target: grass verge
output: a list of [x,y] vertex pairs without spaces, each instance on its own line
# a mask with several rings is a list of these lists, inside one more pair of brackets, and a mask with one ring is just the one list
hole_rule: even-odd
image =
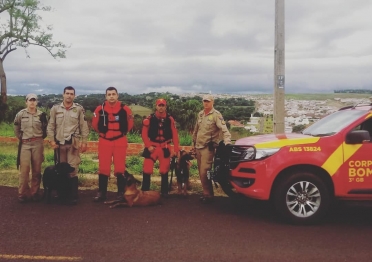
[[[16,167],[17,149],[17,145],[14,143],[10,143],[0,142],[0,185],[14,187],[18,187],[18,171]],[[79,189],[88,190],[94,190],[98,188],[98,158],[96,153],[86,153],[81,155],[81,159],[82,161],[79,167]],[[132,173],[138,180],[142,181],[142,172],[143,158],[138,156],[128,156],[126,161],[128,172]],[[202,194],[202,189],[199,178],[197,167],[196,160],[192,160],[193,165],[190,170],[191,194]],[[160,182],[161,178],[158,171],[159,165],[157,161],[154,166],[154,173],[151,178],[151,190],[160,190]],[[54,155],[53,150],[46,146],[44,152],[44,157],[45,159],[42,165],[43,171],[47,166],[54,165]],[[114,178],[113,173],[109,179],[108,188],[109,191],[117,191],[115,176]],[[172,186],[173,189],[171,193],[176,192],[177,190],[176,176],[173,173]],[[215,195],[224,195],[224,194],[219,187],[215,191]],[[169,180],[171,176],[171,172],[169,172]]]

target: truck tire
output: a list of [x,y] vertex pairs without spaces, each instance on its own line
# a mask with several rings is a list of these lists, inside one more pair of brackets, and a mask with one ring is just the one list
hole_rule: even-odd
[[273,192],[273,202],[276,210],[287,222],[304,225],[317,223],[325,215],[329,208],[330,202],[330,193],[324,182],[318,177],[312,173],[299,171],[294,173],[287,177],[277,184]]

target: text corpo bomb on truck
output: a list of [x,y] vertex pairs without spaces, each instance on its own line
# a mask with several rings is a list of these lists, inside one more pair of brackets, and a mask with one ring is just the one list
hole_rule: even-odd
[[260,135],[248,137],[237,140],[235,144],[226,146],[221,143],[217,149],[212,178],[219,183],[226,194],[232,196],[239,194],[251,198],[272,201],[277,212],[288,221],[295,224],[310,224],[318,222],[327,212],[334,199],[353,200],[372,200],[372,103],[345,107],[323,118],[304,130],[302,134]]

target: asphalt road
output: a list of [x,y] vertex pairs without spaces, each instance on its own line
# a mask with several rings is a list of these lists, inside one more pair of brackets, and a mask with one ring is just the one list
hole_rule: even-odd
[[93,203],[91,199],[95,193],[91,191],[80,191],[80,203],[76,206],[67,206],[56,204],[34,203],[21,204],[17,202],[16,188],[0,187],[0,261],[167,261],[302,261],[372,261],[372,204],[342,204],[333,209],[321,225],[311,226],[293,226],[280,222],[267,204],[256,201],[242,201],[236,204],[228,197],[218,197],[214,203],[207,205],[198,202],[198,195],[191,196],[187,199],[180,199],[173,197],[164,200],[161,206],[110,209],[101,203]]

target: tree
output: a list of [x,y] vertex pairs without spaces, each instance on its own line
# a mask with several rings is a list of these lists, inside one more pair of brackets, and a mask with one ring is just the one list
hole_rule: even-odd
[[[14,120],[14,118],[18,112],[26,107],[25,100],[25,98],[20,96],[11,96],[9,99],[9,104],[4,108],[0,108],[0,110],[4,110],[2,114],[0,114],[0,122],[12,123]],[[1,107],[4,107],[5,104],[2,104],[0,100]]]
[[179,125],[181,130],[185,130],[189,132],[190,133],[192,132],[196,122],[198,113],[203,109],[202,105],[200,101],[194,100],[189,100],[185,102],[170,100],[170,102],[169,103],[167,99],[168,108],[168,112],[172,115]]
[[30,45],[44,47],[53,58],[65,58],[66,45],[61,42],[57,43],[53,41],[52,27],[47,25],[45,29],[40,26],[40,22],[42,18],[38,13],[42,11],[51,11],[51,7],[47,6],[42,6],[38,0],[0,0],[0,15],[2,23],[5,19],[5,22],[0,25],[0,71],[1,93],[1,98],[4,105],[7,101],[7,89],[6,76],[3,63],[8,54],[20,47],[25,49],[26,55],[28,58],[29,56],[27,49]]
[[306,127],[306,125],[295,125],[292,130],[293,133],[301,133]]
[[264,115],[262,113],[256,112],[253,114],[253,117],[261,117]]

